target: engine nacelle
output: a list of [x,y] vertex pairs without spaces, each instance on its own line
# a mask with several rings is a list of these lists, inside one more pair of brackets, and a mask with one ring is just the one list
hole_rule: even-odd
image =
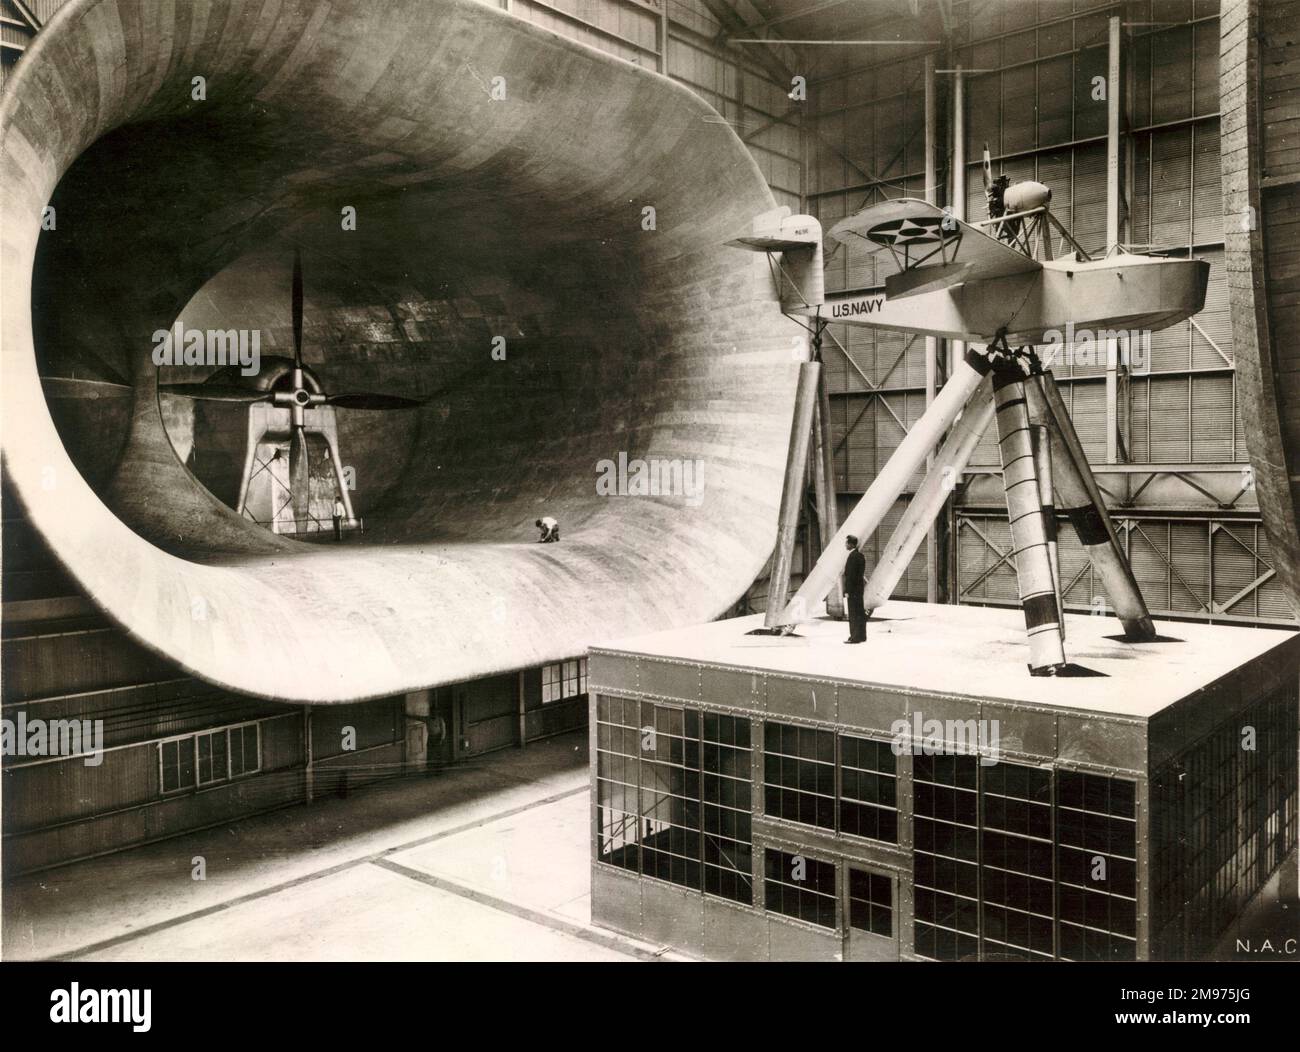
[[1024,212],[1048,205],[1051,199],[1051,189],[1042,183],[1030,180],[1016,183],[1008,187],[1004,193],[1003,202],[1007,214]]

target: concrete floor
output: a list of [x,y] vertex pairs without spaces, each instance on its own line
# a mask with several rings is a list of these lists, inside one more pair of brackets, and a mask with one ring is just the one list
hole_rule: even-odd
[[[585,731],[516,750],[505,751],[438,775],[360,789],[347,799],[330,799],[19,878],[3,888],[3,952],[4,959],[165,960],[653,960],[657,949],[590,926],[589,915],[589,788]],[[192,879],[195,856],[206,862],[206,880]]]

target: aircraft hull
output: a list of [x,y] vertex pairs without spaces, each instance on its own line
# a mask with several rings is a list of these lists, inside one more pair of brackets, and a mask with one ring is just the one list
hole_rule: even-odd
[[1047,261],[1041,270],[983,280],[966,281],[947,287],[890,297],[881,289],[829,294],[822,306],[798,312],[830,321],[985,343],[1004,328],[1011,346],[1048,343],[1054,334],[1063,342],[1068,326],[1074,331],[1089,330],[1095,340],[1103,330],[1157,331],[1192,316],[1203,307],[1210,265],[1205,261],[1119,255],[1093,262]]

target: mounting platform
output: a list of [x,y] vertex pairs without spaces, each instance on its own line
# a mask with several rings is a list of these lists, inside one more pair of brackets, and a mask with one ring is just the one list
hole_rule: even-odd
[[994,700],[1148,719],[1177,702],[1207,688],[1278,647],[1300,648],[1300,637],[1289,631],[1162,621],[1158,641],[1139,643],[1122,640],[1120,624],[1111,616],[1066,615],[1066,633],[1072,662],[1099,675],[1076,678],[1039,678],[1029,676],[1023,618],[1020,610],[894,601],[876,610],[868,624],[866,644],[846,647],[848,624],[819,617],[801,624],[797,635],[781,637],[749,634],[762,625],[762,614],[638,636],[591,648],[593,656],[606,651],[642,656],[647,663],[662,660],[734,667],[750,671],[891,689],[914,694],[957,695],[975,701]]
[[[1115,617],[1066,615],[1070,657],[1092,676],[1033,678],[1020,610],[891,602],[877,610],[864,645],[846,646],[847,625],[823,619],[803,622],[798,636],[750,636],[761,615],[645,635],[591,648],[589,666],[593,810],[592,917],[598,924],[700,957],[733,960],[1162,960],[1202,958],[1229,930],[1296,843],[1298,632],[1166,621],[1152,643],[1125,642]],[[1226,871],[1237,881],[1231,901],[1211,895]]]

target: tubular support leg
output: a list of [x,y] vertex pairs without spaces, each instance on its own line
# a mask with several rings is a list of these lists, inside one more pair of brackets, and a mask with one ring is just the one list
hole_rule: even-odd
[[946,501],[993,416],[992,379],[985,376],[934,460],[933,467],[909,503],[905,513],[882,550],[879,561],[871,574],[865,589],[864,602],[868,611],[874,610],[887,601],[927,534],[934,519],[942,510]]
[[989,369],[988,359],[969,351],[966,358],[957,364],[952,376],[920,419],[916,422],[838,531],[780,617],[779,624],[792,624],[807,619],[835,584],[846,558],[845,537],[856,536],[862,544],[877,528],[925,457],[963,409]]
[[1054,483],[1062,506],[1100,579],[1127,637],[1132,640],[1153,640],[1156,636],[1154,625],[1073,426],[1052,375],[1048,372],[1034,378],[1037,382],[1026,385],[1029,395],[1034,399],[1051,429],[1054,447]]
[[1065,664],[1060,622],[1042,511],[1025,390],[1025,376],[1018,366],[1002,363],[995,367],[994,392],[1004,484],[1008,508],[1011,542],[1030,650],[1030,670],[1032,675],[1051,675]]
[[[814,416],[814,429],[816,498],[819,523],[820,550],[823,554],[833,541],[838,525],[834,464],[834,451],[831,434],[829,400],[823,370],[819,379],[817,404]],[[839,589],[832,589],[827,598],[827,615],[841,621],[846,616],[843,601]]]
[[1031,434],[1035,468],[1038,484],[1040,506],[1049,559],[1062,639],[1065,635],[1064,611],[1058,547],[1056,515],[1054,502],[1052,464],[1049,428],[1045,424],[1031,423]]

